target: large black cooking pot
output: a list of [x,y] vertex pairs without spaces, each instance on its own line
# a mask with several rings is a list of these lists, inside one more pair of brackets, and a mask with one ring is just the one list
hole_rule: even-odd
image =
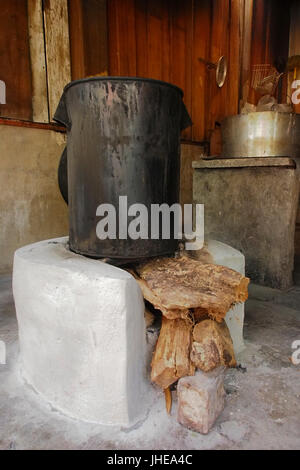
[[[159,204],[166,203],[170,205],[179,201],[180,155],[180,131],[192,124],[182,100],[183,94],[181,90],[172,84],[150,79],[119,77],[96,77],[72,82],[66,86],[55,114],[54,119],[67,127],[68,192],[70,237],[70,247],[72,251],[94,257],[133,258],[152,256],[175,252],[178,242],[171,231],[171,240],[163,240],[160,232],[159,239],[118,239],[118,218],[119,196],[127,196],[128,206],[137,203],[142,203],[150,210],[151,204]],[[115,207],[117,216],[117,238],[101,240],[96,236],[96,227],[101,217],[96,215],[97,206],[104,203],[109,203]],[[149,217],[149,236],[151,232],[151,221]],[[127,217],[129,222],[135,217]]]

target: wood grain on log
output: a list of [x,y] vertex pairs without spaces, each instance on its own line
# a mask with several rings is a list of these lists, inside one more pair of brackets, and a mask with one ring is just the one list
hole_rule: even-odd
[[210,319],[199,322],[193,329],[193,339],[191,351],[191,359],[195,366],[205,372],[210,371],[220,366],[235,367],[236,363],[231,336],[225,321],[218,323]]
[[134,274],[142,290],[144,297],[158,309],[169,319],[182,318],[187,318],[191,310],[195,315],[196,321],[206,315],[215,320],[221,322],[234,303],[243,302],[247,299],[249,279],[234,270],[218,265],[203,263],[185,256],[180,258],[156,258],[136,266]]
[[169,320],[163,316],[161,331],[152,360],[152,364],[151,380],[164,390],[180,378],[189,375],[194,375],[195,369],[190,359],[190,352],[193,323],[190,321],[181,319]]

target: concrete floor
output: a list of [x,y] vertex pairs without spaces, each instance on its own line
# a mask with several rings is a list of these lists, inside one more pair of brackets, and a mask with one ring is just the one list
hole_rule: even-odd
[[279,291],[252,285],[250,291],[250,298],[246,304],[245,337],[247,348],[238,359],[242,366],[226,373],[226,406],[211,432],[206,437],[191,431],[179,425],[176,420],[176,398],[175,393],[172,413],[169,417],[165,411],[164,399],[161,392],[153,388],[153,405],[147,419],[131,431],[75,421],[64,416],[45,402],[28,386],[23,383],[18,372],[18,350],[17,327],[12,295],[10,277],[1,277],[0,282],[0,339],[7,343],[7,365],[0,365],[0,449],[265,449],[300,449],[300,365],[296,366],[291,363],[292,350],[291,345],[294,340],[300,340],[300,286],[283,293]]

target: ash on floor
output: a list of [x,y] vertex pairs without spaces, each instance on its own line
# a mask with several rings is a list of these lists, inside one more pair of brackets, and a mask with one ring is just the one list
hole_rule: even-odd
[[166,414],[163,394],[153,387],[153,405],[147,419],[134,429],[128,430],[75,421],[64,416],[44,402],[30,387],[24,384],[19,375],[17,325],[11,289],[11,277],[1,277],[0,282],[0,339],[6,343],[7,353],[7,365],[0,365],[0,449],[300,449],[300,365],[294,365],[291,361],[293,341],[300,340],[300,287],[295,287],[287,292],[282,292],[253,285],[250,288],[250,297],[246,304],[246,310],[244,334],[247,348],[238,358],[240,365],[237,369],[230,369],[226,376],[226,407],[210,433],[204,436],[188,430],[177,423],[176,416],[176,393],[173,391],[173,405],[171,417]]

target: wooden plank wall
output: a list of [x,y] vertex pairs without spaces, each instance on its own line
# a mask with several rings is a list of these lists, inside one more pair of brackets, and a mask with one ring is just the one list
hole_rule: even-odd
[[[165,80],[174,83],[183,89],[185,96],[185,102],[195,125],[183,133],[184,139],[200,142],[208,140],[216,122],[229,114],[238,112],[239,92],[240,54],[240,0],[166,0],[162,2],[158,0],[109,0],[108,5],[109,45],[109,71],[110,75],[139,76]],[[216,62],[220,55],[225,55],[229,63],[228,78],[223,88],[219,89],[215,82],[215,73],[198,60],[199,57]]]
[[68,14],[68,4],[67,0],[43,0],[44,25],[45,29],[45,40],[47,71],[48,92],[49,112],[49,118],[52,120],[63,91],[65,85],[70,82],[71,78],[70,48],[69,39]]
[[0,116],[18,119],[32,119],[32,100],[30,59],[28,29],[27,0],[1,0],[0,29],[0,80],[4,81],[6,85],[6,104],[0,106]]
[[[293,0],[292,4],[291,15],[290,42],[289,40],[289,56],[300,55],[300,30],[299,26],[300,22],[300,4],[299,0]],[[296,223],[295,240],[295,254],[297,258],[298,264],[300,263],[300,198],[298,208]],[[289,90],[291,86],[291,83],[294,79],[294,73],[292,72],[289,78]],[[296,78],[299,79],[300,77],[296,75]],[[296,107],[295,111],[298,112]]]
[[71,53],[71,58],[72,80],[84,78],[88,76],[100,74],[107,75],[108,67],[107,19],[107,0],[68,0],[70,41]]
[[[257,64],[268,64],[273,65],[275,60],[281,57],[287,59],[289,54],[289,39],[290,17],[290,1],[270,0],[253,0],[253,20],[251,50],[251,67]],[[248,100],[250,102],[256,104],[260,96],[254,90],[250,89]],[[286,96],[283,96],[281,101],[286,102]],[[286,90],[286,84],[283,88]]]
[[31,64],[32,86],[32,101],[33,115],[32,117],[34,122],[49,123],[49,117],[48,94],[47,85],[46,62],[44,27],[42,1],[40,0],[27,0],[28,6],[28,23],[29,33],[30,55]]
[[[49,0],[1,0],[0,31],[0,80],[6,81],[7,93],[7,105],[0,106],[0,116],[46,122],[51,118],[64,85],[67,81],[97,74],[141,76],[165,80],[174,83],[183,89],[187,107],[194,123],[193,127],[183,132],[186,141],[201,142],[209,141],[216,122],[228,115],[237,113],[240,95],[256,103],[257,96],[249,94],[245,83],[250,80],[249,64],[272,62],[278,55],[287,56],[288,52],[289,9],[290,1],[263,0]],[[226,55],[229,64],[227,80],[223,88],[219,89],[216,84],[214,71],[210,71],[197,58],[201,57],[215,62],[221,55]],[[252,43],[251,52],[249,47],[250,39],[252,9],[253,13]]]
[[45,123],[51,121],[64,87],[71,80],[68,14],[68,7],[67,0],[1,0],[0,9],[0,79],[6,83],[6,105],[0,105],[0,116],[16,119]]
[[241,0],[242,6],[240,10],[240,19],[241,37],[240,60],[241,65],[240,76],[240,100],[239,111],[241,110],[248,98],[250,87],[251,71],[251,42],[252,34],[253,12],[253,0]]

